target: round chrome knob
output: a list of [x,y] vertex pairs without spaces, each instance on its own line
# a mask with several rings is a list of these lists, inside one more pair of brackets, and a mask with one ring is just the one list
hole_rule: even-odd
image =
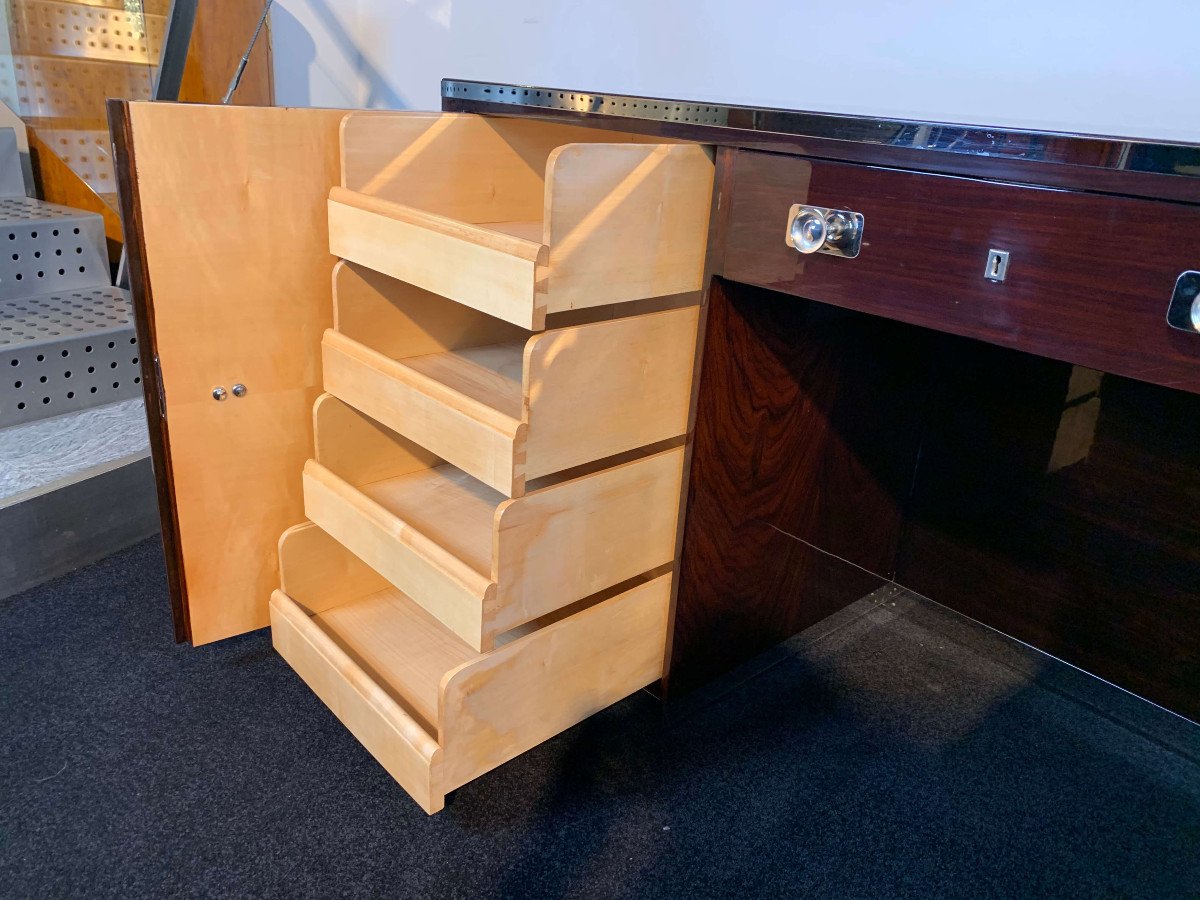
[[828,231],[825,217],[815,210],[800,209],[793,219],[789,230],[790,238],[795,249],[802,254],[809,254],[814,253],[824,245]]
[[853,216],[839,211],[833,211],[826,217],[827,235],[827,242],[832,246],[839,246],[848,244],[854,240],[857,234],[858,226]]
[[1191,307],[1190,314],[1191,324],[1196,331],[1200,332],[1200,296],[1197,296],[1193,302]]

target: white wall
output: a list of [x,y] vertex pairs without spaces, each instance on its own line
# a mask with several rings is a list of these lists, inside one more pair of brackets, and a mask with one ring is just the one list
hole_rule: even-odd
[[833,112],[1200,142],[1200,0],[852,0],[843,3],[806,0],[637,0],[276,0],[273,27],[277,103],[291,105],[436,109],[442,76]]

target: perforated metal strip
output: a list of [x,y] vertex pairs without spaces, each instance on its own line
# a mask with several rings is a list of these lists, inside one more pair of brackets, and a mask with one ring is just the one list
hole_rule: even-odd
[[442,97],[497,103],[601,114],[616,116],[719,126],[728,125],[729,107],[717,105],[544,88],[448,80],[442,82]]
[[[729,128],[741,133],[744,140],[759,134],[789,135],[934,152],[1171,175],[1191,179],[1200,178],[1200,145],[1163,143],[1106,136],[1033,131],[964,124],[896,120],[810,111],[684,101],[533,86],[454,79],[442,79],[442,98],[456,108],[475,111],[477,103],[489,112],[496,104],[528,110],[543,109],[628,119],[645,119],[663,122]],[[697,132],[688,136],[703,139]]]

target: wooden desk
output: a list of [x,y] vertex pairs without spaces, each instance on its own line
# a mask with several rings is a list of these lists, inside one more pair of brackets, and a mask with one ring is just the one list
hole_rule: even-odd
[[[446,82],[445,109],[558,118],[718,143],[717,203],[710,240],[710,287],[668,685],[671,694],[691,689],[892,580],[1194,719],[1200,716],[1200,337],[1167,327],[1165,316],[1175,279],[1200,266],[1200,180],[1182,176],[1197,147],[1154,148],[1113,139],[985,133],[993,148],[962,155],[902,123],[854,124],[840,141],[828,117],[582,94],[550,103],[530,88]],[[864,246],[858,259],[799,255],[783,242],[788,209],[797,202],[864,213]],[[990,248],[1009,250],[1012,267],[1003,284],[983,277]],[[967,128],[941,143],[980,141],[984,130]],[[913,141],[876,141],[879,129]]]
[[[1200,717],[1200,335],[1167,327],[1167,306],[1178,274],[1200,265],[1200,147],[1158,146],[1105,138],[1007,133],[978,128],[848,120],[838,117],[447,82],[445,109],[558,120],[715,144],[717,167],[706,265],[702,354],[687,439],[690,475],[672,602],[666,689],[671,696],[690,689],[892,580],[1194,718]],[[201,643],[266,625],[268,595],[280,583],[275,540],[306,515],[296,475],[313,453],[312,407],[322,382],[319,335],[333,322],[327,198],[338,177],[341,112],[132,105],[147,127],[134,142],[129,107],[112,108],[143,353],[142,362],[178,639]],[[789,208],[798,202],[864,214],[863,246],[856,259],[799,255],[784,243]],[[1008,277],[998,284],[984,276],[991,249],[1010,253]],[[235,402],[214,402],[214,386],[248,386]]]

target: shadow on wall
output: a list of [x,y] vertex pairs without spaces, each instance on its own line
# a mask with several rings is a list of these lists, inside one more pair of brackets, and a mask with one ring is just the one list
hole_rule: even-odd
[[[379,109],[409,109],[412,104],[388,84],[383,74],[364,55],[355,37],[330,9],[329,0],[305,0],[302,4],[308,13],[309,26],[282,4],[277,2],[272,8],[271,23],[277,106],[338,106]],[[326,48],[320,53],[312,32],[314,28],[318,30]]]

